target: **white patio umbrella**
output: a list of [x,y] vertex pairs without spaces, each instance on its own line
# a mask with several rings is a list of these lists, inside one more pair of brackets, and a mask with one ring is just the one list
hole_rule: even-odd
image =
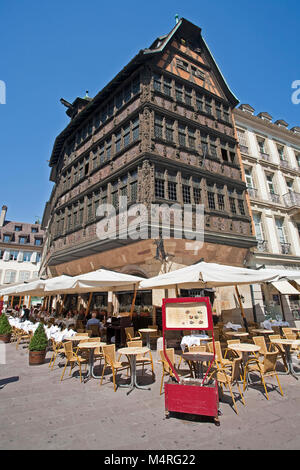
[[21,285],[16,286],[16,294],[24,295],[37,296],[43,296],[44,294],[44,289],[46,281],[41,279],[37,279],[37,280],[30,282],[21,284]]
[[143,278],[104,269],[101,269],[73,277],[65,276],[59,276],[61,277],[47,280],[45,286],[45,294],[49,295],[57,293],[80,293],[101,292],[118,290],[123,287],[130,289],[143,280]]
[[15,295],[16,294],[16,290],[20,283],[19,283],[12,286],[6,287],[1,287],[0,291],[0,295],[3,296]]
[[63,291],[66,286],[68,287],[72,285],[74,278],[73,276],[63,275],[59,276],[58,276],[46,280],[44,288],[44,295],[53,295],[57,294],[64,293]]
[[235,286],[235,290],[237,295],[243,320],[246,328],[248,330],[247,322],[239,291],[237,286],[265,282],[278,279],[277,275],[273,273],[266,273],[261,270],[254,270],[217,264],[213,263],[200,262],[186,267],[142,281],[139,285],[140,289],[145,288],[157,289],[168,288],[175,288],[177,293],[178,287],[189,289],[200,289],[216,287],[231,286]]
[[255,270],[218,264],[214,263],[200,262],[196,264],[182,268],[141,281],[139,289],[148,288],[154,289],[171,288],[176,288],[179,286],[186,289],[219,287],[226,286],[234,286],[259,283],[270,281],[278,279],[278,275],[274,272],[266,273],[265,270]]
[[[51,279],[45,283],[45,295],[60,294],[72,294],[90,293],[88,304],[86,311],[88,312],[92,297],[92,292],[104,292],[120,290],[124,288],[134,290],[134,294],[130,311],[131,315],[132,314],[136,297],[137,286],[143,278],[104,269],[101,269],[73,277],[64,276],[66,277],[61,276],[61,279]],[[62,304],[63,305],[65,297]]]
[[279,270],[275,269],[270,269],[266,268],[268,269],[262,269],[258,270],[267,274],[277,274],[278,278],[278,281],[286,279],[287,280],[293,280],[297,281],[297,279],[300,283],[300,270],[292,270],[286,269],[288,270],[283,269]]

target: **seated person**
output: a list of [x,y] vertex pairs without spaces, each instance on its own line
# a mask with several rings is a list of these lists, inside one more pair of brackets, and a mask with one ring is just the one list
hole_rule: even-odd
[[85,313],[84,310],[80,310],[79,314],[78,315],[77,320],[81,321],[85,321],[86,319]]
[[97,317],[97,312],[94,311],[93,310],[91,319],[89,319],[86,325],[86,329],[88,329],[90,325],[97,325],[100,327],[98,328],[103,328],[103,326],[99,319]]

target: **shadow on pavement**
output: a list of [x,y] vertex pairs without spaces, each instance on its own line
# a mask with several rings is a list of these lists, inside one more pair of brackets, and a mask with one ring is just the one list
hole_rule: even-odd
[[19,381],[19,376],[14,376],[12,377],[7,378],[3,379],[0,379],[0,390],[6,385],[10,383]]

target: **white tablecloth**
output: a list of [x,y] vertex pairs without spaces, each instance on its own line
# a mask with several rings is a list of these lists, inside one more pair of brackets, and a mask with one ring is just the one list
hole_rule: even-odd
[[260,326],[266,329],[272,329],[272,327],[277,326],[285,326],[289,327],[289,323],[286,321],[281,321],[275,320],[269,321],[271,320],[266,320],[260,324]]
[[208,336],[204,334],[199,334],[201,335],[188,335],[183,337],[181,341],[181,347],[184,352],[186,346],[190,347],[193,345],[201,345],[201,339],[209,339],[209,336]]
[[225,325],[223,326],[227,329],[231,329],[237,331],[237,330],[242,328],[243,327],[239,324],[234,324],[230,322],[229,322]]
[[[62,341],[70,338],[77,333],[73,330],[68,330],[66,327],[63,331],[57,326],[53,325],[50,328],[44,325],[44,328],[49,341],[52,337],[56,341]],[[28,333],[31,332],[35,332],[35,331],[39,325],[39,322],[33,323],[28,320],[28,321],[21,322],[19,318],[9,317],[8,319],[11,326],[14,326],[23,330]]]

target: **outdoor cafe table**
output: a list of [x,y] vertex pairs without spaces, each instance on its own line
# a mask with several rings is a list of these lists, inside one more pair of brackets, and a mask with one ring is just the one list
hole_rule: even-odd
[[93,371],[94,363],[94,352],[96,348],[100,348],[106,344],[105,342],[93,341],[89,341],[91,342],[85,341],[87,342],[80,343],[78,346],[79,349],[87,349],[90,351],[89,360],[89,373],[88,377],[90,378],[92,377],[97,379],[102,377],[100,376],[96,376]]
[[143,329],[139,329],[138,331],[145,334],[146,336],[147,348],[151,349],[150,346],[150,334],[158,331],[155,329],[149,328],[145,328]]
[[300,340],[277,339],[276,339],[271,339],[271,342],[275,344],[276,345],[282,345],[285,351],[287,361],[288,371],[286,372],[277,372],[282,375],[286,375],[290,374],[297,378],[300,374],[300,372],[296,372],[294,369],[292,361],[291,348],[293,346],[299,346],[300,344]]
[[[230,349],[237,352],[240,352],[242,355],[243,366],[245,367],[247,362],[249,358],[249,353],[253,353],[254,354],[260,350],[260,346],[254,345],[256,344],[240,343],[235,343],[237,344],[232,344],[228,346],[228,349]],[[246,383],[248,384],[248,380],[249,378],[247,374],[247,379]]]
[[275,332],[271,329],[265,329],[261,328],[263,329],[253,329],[252,332],[264,335],[269,335],[274,333]]
[[131,376],[131,381],[129,385],[121,384],[119,384],[119,387],[131,388],[128,390],[127,395],[135,388],[143,390],[150,390],[150,388],[144,387],[137,384],[136,371],[136,359],[137,355],[142,355],[150,351],[151,350],[147,347],[126,347],[118,350],[117,353],[122,355],[122,354],[126,355],[130,364]]
[[186,346],[189,347],[196,345],[197,346],[201,345],[202,342],[206,342],[212,339],[208,335],[200,334],[193,334],[191,335],[187,335],[183,336],[183,337],[180,344],[182,351],[184,351]]
[[75,335],[69,338],[70,341],[74,341],[74,342],[87,340],[89,338],[88,336],[80,335]]
[[225,332],[225,334],[233,337],[236,338],[244,337],[249,336],[249,333],[245,332]]
[[194,378],[198,379],[203,378],[203,362],[210,362],[214,359],[214,355],[212,353],[206,352],[188,352],[182,354],[183,359],[184,359],[188,362],[190,369],[193,374],[194,371]]
[[230,349],[237,352],[241,352],[242,354],[242,360],[245,365],[248,359],[249,353],[254,353],[259,351],[261,347],[254,344],[242,343],[237,343],[235,344],[228,345],[228,349]]

